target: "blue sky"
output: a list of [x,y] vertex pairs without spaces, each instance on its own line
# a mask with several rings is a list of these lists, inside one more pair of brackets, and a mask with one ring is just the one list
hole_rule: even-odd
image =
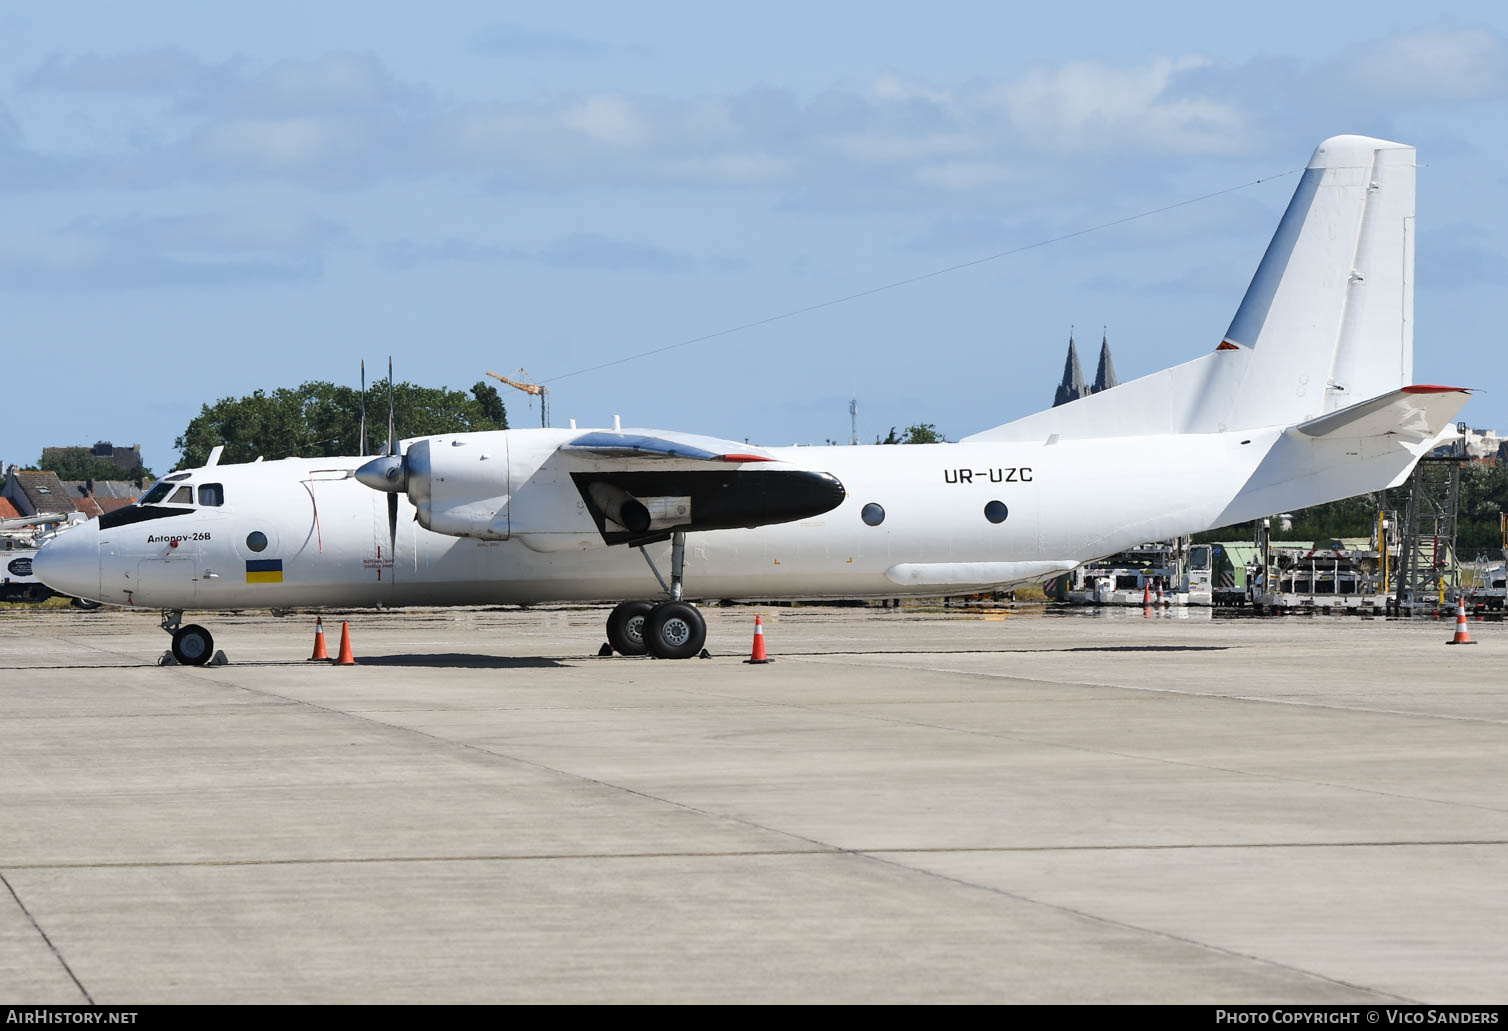
[[[466,389],[490,369],[551,380],[553,419],[668,427],[772,444],[848,438],[848,398],[858,397],[862,439],[923,420],[955,438],[1050,404],[1070,324],[1092,360],[1104,324],[1123,380],[1200,355],[1222,334],[1295,182],[1291,176],[881,294],[593,372],[578,370],[1298,168],[1322,137],[1349,131],[1403,140],[1420,148],[1416,380],[1484,387],[1463,416],[1474,425],[1508,428],[1499,310],[1508,274],[1503,187],[1508,184],[1508,26],[1497,5],[1452,5],[1446,14],[1385,2],[1358,13],[1315,5],[1072,6],[760,3],[734,12],[711,5],[269,4],[237,11],[198,3],[34,5],[0,12],[0,302],[7,346],[0,460],[29,464],[51,443],[136,442],[159,474],[176,463],[172,441],[206,400],[318,378],[355,383],[358,361],[394,356],[399,378]],[[514,425],[538,424],[525,396],[507,392]]]

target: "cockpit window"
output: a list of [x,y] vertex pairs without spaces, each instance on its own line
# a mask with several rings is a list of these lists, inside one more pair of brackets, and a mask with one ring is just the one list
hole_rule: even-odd
[[145,505],[155,504],[163,500],[172,489],[173,484],[166,482],[159,482],[150,489],[140,500],[140,504]]
[[192,487],[185,485],[178,488],[178,489],[168,501],[172,504],[193,504]]
[[202,506],[211,507],[221,507],[224,502],[223,486],[218,483],[207,483],[200,486],[199,491],[199,501]]

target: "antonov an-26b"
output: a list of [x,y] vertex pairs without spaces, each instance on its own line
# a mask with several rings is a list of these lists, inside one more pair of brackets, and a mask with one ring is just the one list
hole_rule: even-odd
[[1410,145],[1338,135],[1315,150],[1229,328],[1213,350],[1194,360],[945,445],[764,448],[656,429],[520,429],[391,441],[385,455],[216,465],[167,475],[134,505],[60,534],[37,554],[35,573],[57,592],[113,604],[161,609],[179,662],[203,664],[214,650],[208,630],[181,622],[183,609],[618,601],[607,623],[608,640],[619,653],[684,659],[702,650],[706,625],[689,598],[853,598],[973,592],[1039,581],[1124,548],[1393,486],[1403,481],[1418,458],[1451,434],[1465,389],[1412,384],[1416,151]]

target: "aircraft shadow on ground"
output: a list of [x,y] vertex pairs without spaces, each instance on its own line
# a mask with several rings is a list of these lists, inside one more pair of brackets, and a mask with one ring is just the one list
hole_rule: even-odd
[[459,668],[492,669],[539,668],[565,668],[566,663],[557,659],[535,656],[497,656],[481,654],[443,653],[439,654],[403,654],[359,657],[356,664],[363,666],[394,667]]

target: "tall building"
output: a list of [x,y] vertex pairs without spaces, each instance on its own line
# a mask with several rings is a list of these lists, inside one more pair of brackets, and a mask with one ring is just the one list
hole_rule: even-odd
[[1055,407],[1087,395],[1090,391],[1085,380],[1073,336],[1071,331],[1068,346],[1068,351],[1062,381],[1057,389],[1053,406]]
[[1092,385],[1086,382],[1077,352],[1075,342],[1071,331],[1062,381],[1055,392],[1054,407],[1117,386],[1119,382],[1108,345],[1107,334],[1102,336],[1102,343],[1095,380]]
[[1118,377],[1115,370],[1108,345],[1107,332],[1102,335],[1102,344],[1095,381],[1092,387],[1092,392],[1098,392],[1109,389],[1118,385]]

